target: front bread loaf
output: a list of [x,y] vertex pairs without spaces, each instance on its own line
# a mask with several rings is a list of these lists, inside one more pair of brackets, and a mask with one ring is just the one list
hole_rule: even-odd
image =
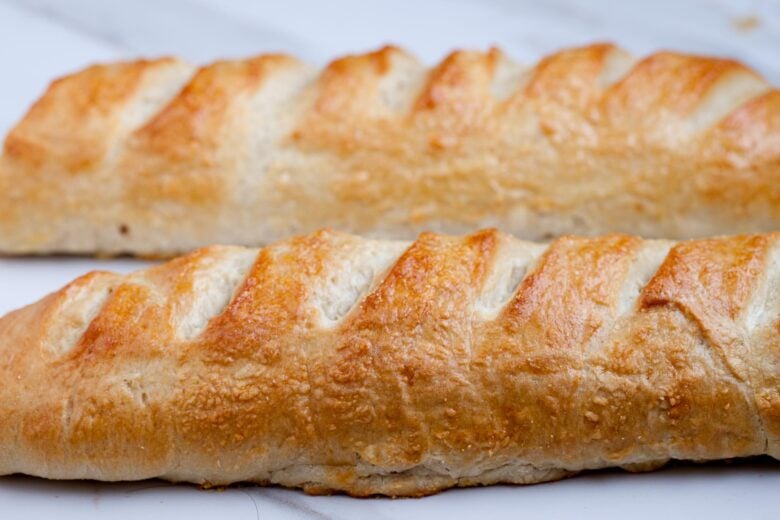
[[525,242],[489,229],[463,238],[424,233],[415,243],[370,240],[326,230],[256,250],[215,246],[128,276],[92,272],[50,296],[0,319],[0,474],[21,473],[59,479],[135,480],[155,477],[215,485],[246,481],[352,494],[423,495],[449,487],[499,483],[531,483],[561,478],[581,470],[613,466],[646,470],[672,459],[706,460],[767,454],[780,459],[780,233],[671,243],[620,235],[560,238],[548,245]]
[[688,238],[717,234],[762,232],[780,230],[780,94],[752,71],[734,61],[662,52],[637,60],[612,45],[597,45],[558,52],[525,69],[499,52],[455,52],[431,70],[396,47],[340,59],[319,72],[288,56],[268,55],[242,61],[220,62],[198,69],[173,58],[96,66],[55,82],[8,136],[0,166],[0,253],[91,252],[166,255],[216,243],[258,245],[328,226],[377,238],[411,239],[424,229],[460,234],[491,225],[531,241],[569,233],[589,235],[620,231],[647,237]]

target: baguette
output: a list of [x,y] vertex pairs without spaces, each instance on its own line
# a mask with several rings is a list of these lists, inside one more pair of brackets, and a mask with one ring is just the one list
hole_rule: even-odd
[[655,469],[669,459],[706,460],[767,454],[780,459],[780,233],[672,242],[618,235],[560,238],[548,245],[524,242],[491,229],[460,238],[426,233],[413,243],[371,240],[327,230],[272,245],[260,250],[214,246],[128,276],[94,272],[0,321],[0,474],[23,473],[56,479],[134,480],[154,477],[217,486],[243,481],[303,488],[309,493],[344,492],[354,495],[420,496],[454,486],[546,482],[589,469],[618,466],[633,470]]
[[55,82],[7,137],[0,165],[0,251],[7,253],[124,253],[165,256],[217,243],[257,246],[327,226],[373,238],[412,239],[423,230],[458,234],[493,226],[527,240],[545,240],[563,234],[593,235],[614,232],[675,239],[780,230],[780,94],[754,72],[734,61],[661,52],[638,61],[613,45],[600,44],[554,53],[530,68],[521,67],[499,52],[454,52],[431,71],[397,47],[337,60],[320,72],[288,56],[268,55],[242,61],[223,61],[198,69],[173,58],[95,66]]

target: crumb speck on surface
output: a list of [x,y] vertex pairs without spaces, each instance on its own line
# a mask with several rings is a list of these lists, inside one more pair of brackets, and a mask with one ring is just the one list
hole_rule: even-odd
[[758,28],[761,24],[760,18],[754,15],[748,15],[744,16],[739,16],[731,18],[731,23],[734,29],[735,29],[739,32],[748,32]]

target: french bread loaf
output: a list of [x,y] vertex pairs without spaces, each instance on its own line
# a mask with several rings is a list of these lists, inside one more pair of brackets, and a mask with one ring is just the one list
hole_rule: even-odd
[[486,53],[458,51],[430,70],[397,47],[337,60],[320,72],[288,56],[268,55],[242,61],[221,61],[199,69],[172,58],[95,66],[55,82],[7,137],[0,165],[0,251],[7,253],[82,253],[167,255],[217,243],[256,246],[327,226],[376,238],[411,239],[424,230],[457,234],[493,226],[527,240],[545,240],[565,233],[591,235],[620,231],[647,237],[680,238],[780,230],[780,93],[742,63],[661,51],[639,61],[613,45],[599,44],[555,53],[529,68],[518,65],[496,49]]
[[354,495],[422,496],[448,487],[548,481],[588,469],[615,466],[636,470],[655,468],[670,459],[707,460],[767,454],[780,459],[780,233],[672,242],[616,234],[598,237],[562,237],[547,245],[525,242],[489,229],[463,238],[426,233],[413,243],[368,240],[328,230],[274,244],[260,250],[214,246],[134,274],[92,273],[0,321],[0,474],[23,473],[57,479],[135,480],[155,477],[214,485],[245,481],[302,488],[311,493],[341,491]]

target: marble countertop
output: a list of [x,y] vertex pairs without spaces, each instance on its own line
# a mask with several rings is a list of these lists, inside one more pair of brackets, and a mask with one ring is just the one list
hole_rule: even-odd
[[[196,63],[273,51],[289,52],[318,65],[342,54],[371,50],[388,43],[400,44],[431,64],[456,47],[485,49],[496,44],[521,62],[532,63],[542,55],[562,47],[607,40],[640,54],[664,48],[733,57],[749,64],[777,85],[780,79],[780,0],[658,0],[650,1],[568,0],[397,0],[390,2],[347,0],[288,0],[277,2],[245,0],[0,0],[0,68],[3,72],[0,100],[0,134],[5,134],[54,78],[96,62],[174,53]],[[344,497],[309,497],[297,491],[252,487],[232,488],[222,492],[201,492],[190,486],[173,486],[158,482],[115,484],[50,482],[26,477],[0,478],[0,518],[126,518],[175,516],[190,518],[427,518],[522,517],[633,518],[778,518],[777,491],[780,487],[780,465],[761,460],[732,466],[683,467],[645,475],[603,472],[558,483],[527,487],[498,487],[452,491],[421,500],[357,500]],[[0,259],[0,313],[30,302],[91,268],[126,271],[147,265],[143,262],[82,259]]]

